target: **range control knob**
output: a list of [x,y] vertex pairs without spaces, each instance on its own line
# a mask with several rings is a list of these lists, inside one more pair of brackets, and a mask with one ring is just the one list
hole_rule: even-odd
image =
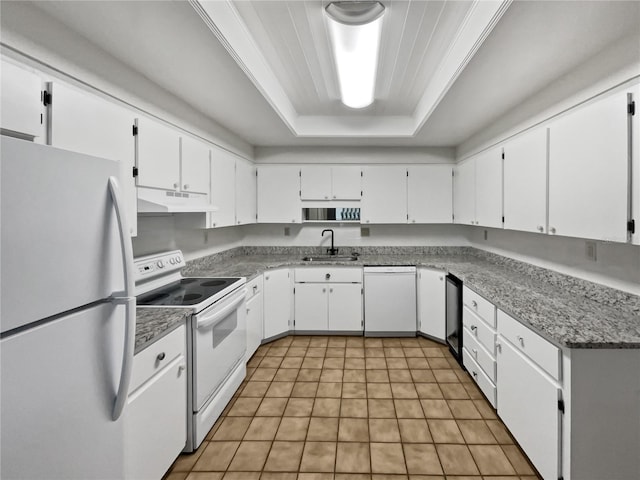
[[171,265],[174,265],[176,262],[175,258],[171,258],[169,261]]
[[161,260],[160,259],[157,263],[157,267],[160,268],[164,268],[164,266],[165,266],[163,261]]
[[176,256],[175,259],[177,264],[181,263],[181,258],[180,256]]

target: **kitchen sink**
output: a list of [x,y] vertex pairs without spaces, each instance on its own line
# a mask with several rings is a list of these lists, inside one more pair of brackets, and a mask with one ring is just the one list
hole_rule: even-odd
[[354,261],[358,260],[358,254],[346,255],[331,255],[325,254],[327,255],[319,254],[321,255],[306,256],[301,259],[306,262],[331,261]]

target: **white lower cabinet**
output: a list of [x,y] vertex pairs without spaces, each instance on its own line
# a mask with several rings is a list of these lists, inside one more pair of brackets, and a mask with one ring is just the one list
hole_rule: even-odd
[[184,448],[186,443],[187,379],[185,352],[185,326],[183,325],[152,345],[135,355],[131,383],[131,389],[126,410],[126,477],[131,480],[156,480],[162,478],[173,462]]
[[419,268],[417,279],[417,298],[418,320],[418,330],[429,337],[444,341],[445,339],[446,316],[445,289],[445,277],[446,273],[444,271],[425,268]]
[[557,407],[561,392],[557,383],[550,378],[536,365],[507,341],[501,338],[497,359],[498,377],[500,381],[497,393],[498,414],[544,479],[556,479],[560,477],[560,427],[561,413]]
[[247,347],[246,360],[250,359],[260,345],[263,339],[263,276],[262,274],[247,283],[247,297],[246,308],[247,316],[246,320],[247,334]]
[[299,332],[363,332],[362,268],[339,268],[309,267],[295,269],[294,310],[294,322],[295,330]]
[[287,332],[291,329],[292,305],[292,287],[289,268],[269,270],[264,273],[264,293],[263,303],[264,307],[263,316],[263,334],[265,340]]

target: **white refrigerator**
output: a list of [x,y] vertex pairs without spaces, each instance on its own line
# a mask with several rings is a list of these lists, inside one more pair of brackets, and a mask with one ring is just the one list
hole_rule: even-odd
[[1,141],[0,328],[0,478],[5,479],[119,479],[125,477],[124,412],[132,366],[135,334],[135,306],[132,247],[117,179],[119,172],[119,163],[2,136]]

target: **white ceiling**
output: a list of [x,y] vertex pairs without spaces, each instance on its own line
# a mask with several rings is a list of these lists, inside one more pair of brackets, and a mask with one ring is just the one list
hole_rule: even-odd
[[[56,1],[34,2],[38,7],[103,50],[254,145],[263,146],[305,145],[349,145],[456,146],[617,40],[630,34],[640,35],[640,2],[636,1],[517,1],[512,3],[456,1],[383,1],[387,6],[375,104],[359,112],[339,104],[334,69],[322,18],[323,1],[143,1]],[[208,8],[228,9],[215,17],[205,17]]]

